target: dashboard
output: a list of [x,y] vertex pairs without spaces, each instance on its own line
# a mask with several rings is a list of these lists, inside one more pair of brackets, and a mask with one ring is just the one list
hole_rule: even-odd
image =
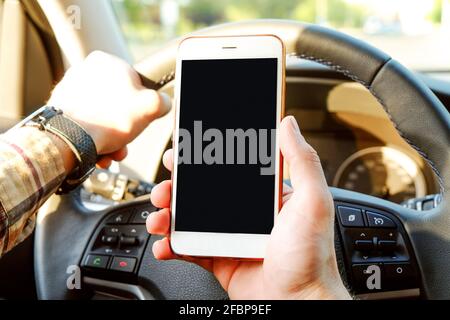
[[[430,194],[438,193],[438,185],[430,166],[399,136],[382,107],[366,88],[359,84],[342,79],[310,78],[288,74],[286,92],[286,114],[295,116],[299,123],[305,137],[318,153],[329,185],[379,197],[397,203],[402,203],[412,198],[418,198]],[[289,180],[289,171],[285,169],[284,178]]]

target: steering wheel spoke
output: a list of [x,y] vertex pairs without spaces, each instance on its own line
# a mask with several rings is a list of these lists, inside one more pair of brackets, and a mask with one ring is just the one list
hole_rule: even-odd
[[420,295],[421,280],[419,268],[411,242],[402,221],[402,216],[405,208],[396,204],[373,197],[341,189],[331,188],[335,204],[337,234],[335,240],[340,242],[337,247],[342,251],[337,254],[342,260],[341,267],[349,287],[354,294],[370,298],[377,298],[408,297]]

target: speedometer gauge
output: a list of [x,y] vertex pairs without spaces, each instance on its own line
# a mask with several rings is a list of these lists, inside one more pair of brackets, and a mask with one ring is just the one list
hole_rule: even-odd
[[375,196],[397,203],[400,203],[411,198],[421,197],[426,195],[426,181],[419,165],[409,156],[399,150],[388,147],[373,147],[358,151],[345,160],[339,168],[332,184],[337,187]]

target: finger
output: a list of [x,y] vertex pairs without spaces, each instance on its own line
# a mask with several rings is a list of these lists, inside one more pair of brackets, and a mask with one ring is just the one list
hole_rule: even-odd
[[151,201],[154,206],[158,208],[169,208],[170,206],[171,194],[171,189],[172,185],[170,180],[167,180],[160,183],[154,187],[153,188],[151,192]]
[[151,234],[162,235],[166,236],[165,235],[169,234],[170,226],[170,210],[166,208],[159,210],[160,211],[152,212],[147,218],[146,223],[147,231]]
[[104,169],[108,169],[111,165],[113,160],[108,156],[103,156],[98,160],[97,165],[97,167]]
[[188,256],[179,256],[173,252],[170,244],[170,240],[166,237],[162,239],[154,242],[152,249],[154,255],[156,259],[161,260],[169,260],[174,259],[186,261],[194,263],[209,271],[212,271],[213,260],[209,258],[199,258]]
[[174,170],[173,169],[173,149],[170,149],[166,151],[163,156],[163,163],[166,168],[170,171]]
[[124,160],[127,156],[128,154],[128,150],[126,146],[125,147],[108,155],[112,160],[116,161],[120,161]]
[[147,89],[143,87],[138,93],[137,96],[138,101],[136,105],[138,106],[138,110],[139,114],[144,115],[145,119],[147,119],[148,123],[154,120],[167,114],[170,110],[172,105],[172,101],[169,95],[155,91],[156,90]]
[[170,244],[169,239],[166,237],[161,240],[155,241],[152,248],[153,253],[156,259],[161,260],[167,260],[174,259],[178,258],[173,252],[170,246]]
[[298,126],[297,122],[294,117],[289,116],[282,120],[281,126],[280,147],[289,168],[291,182],[294,192],[304,190],[310,190],[321,189],[328,186],[327,185],[320,162],[320,160],[316,152],[306,141],[302,135]]

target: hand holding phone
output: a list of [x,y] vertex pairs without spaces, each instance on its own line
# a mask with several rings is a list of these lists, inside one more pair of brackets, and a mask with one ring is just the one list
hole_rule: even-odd
[[[166,236],[153,244],[153,252],[155,257],[162,260],[173,259],[183,259],[197,264],[212,272],[232,299],[349,299],[350,297],[341,280],[336,263],[333,227],[334,213],[333,202],[317,155],[312,147],[305,141],[293,117],[286,117],[280,125],[280,149],[289,168],[292,188],[284,185],[282,209],[276,219],[274,227],[270,235],[264,261],[241,261],[225,258],[200,258],[177,255],[172,251],[169,238],[170,224],[171,181],[163,181],[152,190],[151,199],[154,205],[163,209],[151,214],[147,221],[147,228],[150,233]],[[163,161],[167,169],[173,170],[173,151],[169,150],[164,156]],[[197,186],[200,192],[210,186],[206,184]],[[246,185],[247,190],[251,190],[254,186]]]

